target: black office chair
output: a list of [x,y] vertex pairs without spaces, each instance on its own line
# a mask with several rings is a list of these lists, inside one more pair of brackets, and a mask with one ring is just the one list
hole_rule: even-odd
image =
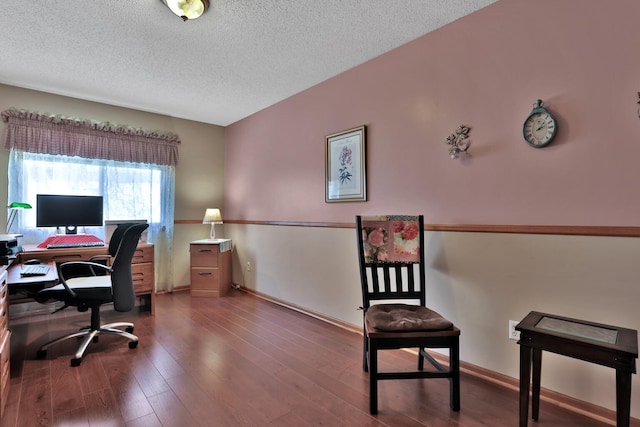
[[[104,325],[100,325],[100,306],[112,302],[115,310],[121,312],[131,311],[135,304],[135,297],[131,266],[133,257],[142,232],[147,228],[149,224],[127,224],[116,236],[115,232],[111,239],[120,239],[112,264],[108,266],[93,262],[74,261],[61,264],[59,271],[61,283],[53,287],[43,289],[35,295],[36,302],[45,303],[51,299],[64,302],[65,306],[74,306],[81,312],[91,310],[91,325],[77,332],[69,334],[51,341],[41,346],[37,353],[38,358],[45,358],[47,349],[53,345],[71,338],[84,337],[83,341],[71,361],[71,366],[77,366],[81,363],[90,342],[97,342],[99,334],[103,333],[116,334],[129,339],[129,348],[137,348],[138,339],[133,333],[134,327],[133,323],[125,322],[118,322]],[[83,277],[65,278],[64,273],[66,268],[72,268],[79,265],[90,266],[95,269],[105,271],[109,275],[91,275]]]
[[[107,254],[93,256],[89,258],[89,262],[106,263],[110,264],[117,252],[123,237],[126,230],[131,227],[135,223],[121,223],[123,224],[118,224],[111,236],[109,242]],[[87,271],[92,275],[106,274],[106,272],[101,270],[96,271],[90,263],[87,267]]]
[[[106,254],[95,255],[89,258],[90,263],[86,263],[84,262],[66,266],[64,274],[65,280],[77,277],[83,277],[91,275],[104,275],[109,273],[101,269],[96,269],[92,263],[110,264],[115,256],[119,247],[125,231],[135,223],[123,223],[117,225],[117,226],[110,238]],[[60,272],[61,264],[57,266],[59,275],[61,275]]]
[[[398,216],[356,217],[357,240],[363,300],[364,333],[363,352],[363,369],[369,372],[370,404],[370,414],[378,413],[378,381],[392,379],[429,378],[448,378],[450,383],[450,408],[458,412],[460,405],[459,341],[460,330],[449,321],[426,306],[424,243],[424,216]],[[418,371],[378,372],[378,350],[398,349],[403,348],[418,348]],[[449,369],[445,368],[427,352],[425,348],[449,348]],[[436,370],[424,371],[424,359],[429,361]]]

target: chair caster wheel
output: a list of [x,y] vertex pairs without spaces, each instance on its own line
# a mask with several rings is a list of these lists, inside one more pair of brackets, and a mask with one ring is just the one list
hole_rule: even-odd
[[138,341],[130,341],[128,344],[129,348],[131,349],[135,349],[137,347],[138,343]]
[[132,334],[134,331],[134,327],[129,326],[131,327],[126,327],[125,331]]
[[47,351],[48,350],[38,350],[36,355],[37,359],[42,359],[46,357]]
[[71,359],[71,363],[70,363],[72,367],[76,367],[80,365],[82,360],[83,359],[79,359],[73,358],[75,359]]

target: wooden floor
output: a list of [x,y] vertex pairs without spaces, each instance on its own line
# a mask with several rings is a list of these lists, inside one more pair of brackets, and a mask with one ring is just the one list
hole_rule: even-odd
[[[450,412],[447,379],[381,381],[379,395],[379,415],[368,414],[368,376],[362,371],[361,336],[239,291],[233,291],[231,296],[219,299],[191,298],[187,292],[159,295],[156,300],[156,316],[147,313],[103,314],[103,320],[133,320],[140,340],[137,349],[130,350],[123,338],[106,336],[91,347],[80,367],[72,368],[68,363],[78,343],[70,342],[51,349],[45,360],[37,360],[34,355],[39,344],[84,325],[89,315],[68,310],[52,315],[39,315],[12,320],[11,391],[0,426],[346,426],[470,426],[512,427],[518,424],[518,392],[462,374],[461,412]],[[602,427],[607,425],[542,402],[539,422],[529,424],[540,427],[564,426]],[[386,351],[380,361],[380,369],[399,362],[413,368],[416,357],[401,351]]]

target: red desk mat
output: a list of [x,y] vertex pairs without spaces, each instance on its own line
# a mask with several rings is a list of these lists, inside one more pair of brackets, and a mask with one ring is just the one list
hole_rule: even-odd
[[77,234],[75,235],[56,235],[47,237],[43,242],[37,245],[38,248],[46,248],[50,244],[75,244],[93,242],[100,242],[105,243],[101,239],[94,235],[86,234]]

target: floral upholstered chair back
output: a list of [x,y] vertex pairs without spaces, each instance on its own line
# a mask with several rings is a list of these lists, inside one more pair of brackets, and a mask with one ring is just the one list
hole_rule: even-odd
[[405,263],[420,262],[421,221],[419,216],[392,215],[361,217],[361,230],[365,264],[404,262]]
[[426,297],[424,288],[425,280],[424,253],[423,247],[424,241],[423,228],[424,224],[422,215],[415,216],[399,215],[386,215],[382,216],[356,216],[356,227],[358,235],[358,244],[361,282],[363,297],[363,308],[368,309],[371,300],[400,300],[413,301],[424,306]]

